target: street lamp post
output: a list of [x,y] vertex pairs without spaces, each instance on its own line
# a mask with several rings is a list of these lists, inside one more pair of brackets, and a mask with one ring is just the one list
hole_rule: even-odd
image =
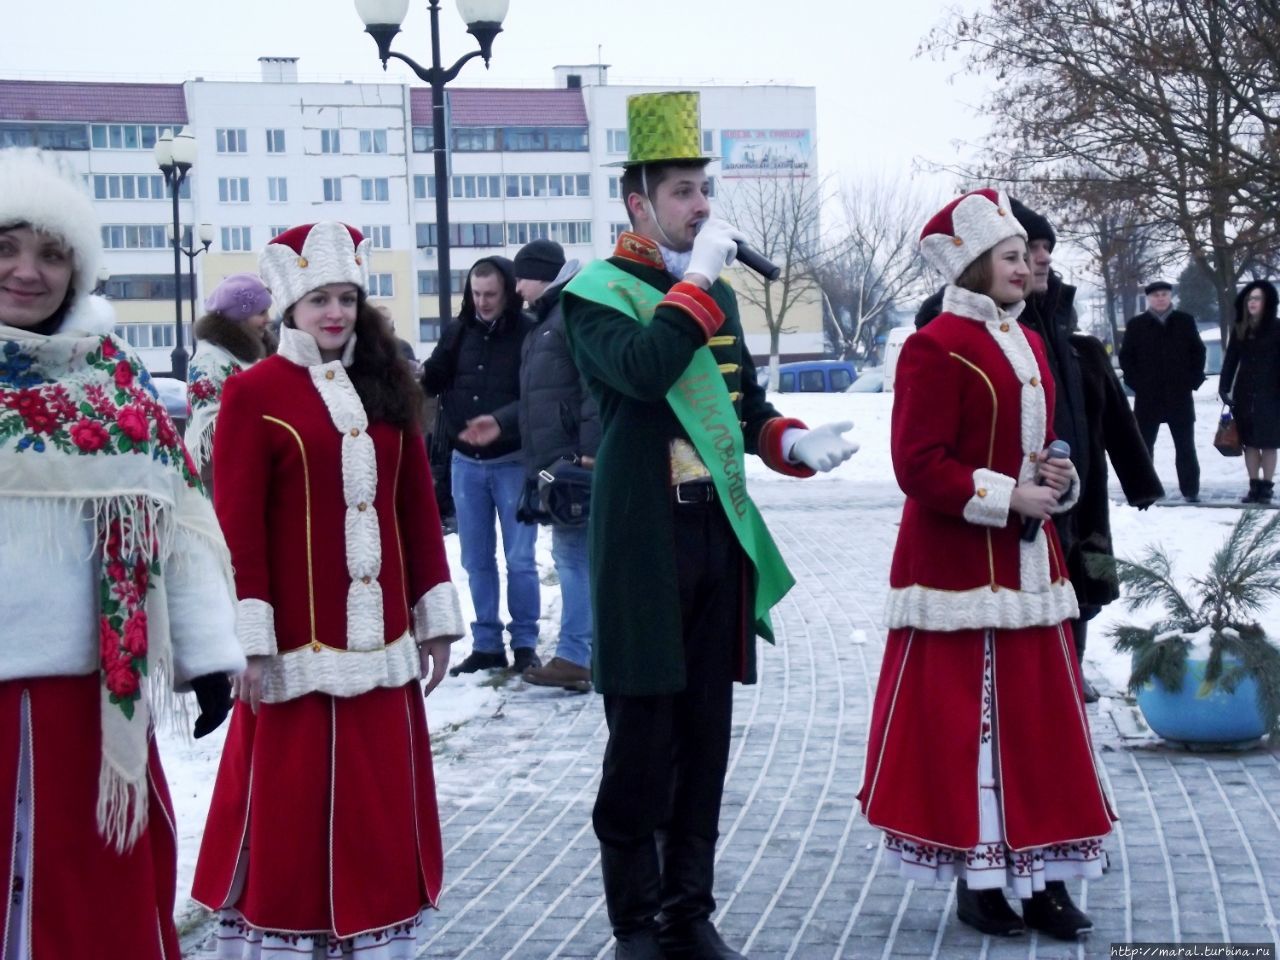
[[442,333],[451,317],[450,260],[448,198],[448,179],[444,92],[445,85],[457,76],[464,64],[476,56],[481,56],[488,68],[493,40],[502,29],[501,25],[509,6],[509,0],[457,0],[458,10],[480,47],[463,56],[446,70],[441,64],[438,20],[440,0],[429,0],[432,61],[431,68],[423,67],[408,57],[390,49],[391,42],[400,29],[408,10],[409,0],[354,0],[357,11],[377,45],[379,55],[385,71],[389,57],[405,62],[422,81],[430,86],[432,95],[434,172],[436,189],[437,257],[440,329]]
[[175,136],[167,128],[155,144],[154,157],[171,191],[174,243],[175,315],[175,347],[171,354],[172,377],[185,381],[187,372],[188,354],[184,345],[181,287],[181,247],[178,239],[181,235],[179,209],[179,195],[181,187],[194,163],[196,155],[195,137],[184,131]]
[[[194,261],[199,254],[208,251],[214,236],[214,229],[212,225],[207,223],[201,223],[198,229],[198,234],[193,235],[190,248],[180,244],[170,233],[170,241],[176,244],[188,260],[188,265],[190,308],[190,314],[193,324],[196,318],[196,284],[194,270]],[[192,345],[194,350],[195,333],[193,327],[192,338]]]

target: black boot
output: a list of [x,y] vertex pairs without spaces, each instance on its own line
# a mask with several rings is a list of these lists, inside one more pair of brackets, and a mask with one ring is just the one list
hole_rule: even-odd
[[957,916],[960,921],[987,935],[1008,937],[1021,934],[1026,931],[1023,920],[1010,906],[1000,888],[975,891],[970,890],[963,878],[956,881]]
[[658,940],[656,918],[660,904],[659,871],[657,853],[652,843],[643,843],[630,848],[601,843],[601,865],[608,914],[616,939],[615,960],[664,960]]
[[1266,480],[1258,480],[1258,491],[1255,502],[1262,504],[1269,504],[1273,501],[1274,485],[1274,481]]
[[1260,481],[1251,477],[1249,481],[1249,490],[1247,494],[1241,498],[1240,503],[1253,503],[1258,502],[1259,487]]
[[1072,901],[1067,891],[1065,883],[1061,881],[1048,881],[1044,890],[1035,892],[1030,899],[1023,899],[1023,918],[1027,926],[1060,940],[1076,941],[1080,934],[1089,932],[1093,926],[1092,922]]
[[461,662],[449,670],[450,676],[458,676],[462,674],[469,674],[483,670],[504,669],[507,665],[506,652],[489,653],[477,651],[473,651]]
[[660,831],[658,836],[662,871],[662,910],[659,920],[659,940],[666,960],[746,960],[745,956],[726,945],[709,919],[715,907],[713,892],[715,845],[713,841],[683,833]]
[[662,945],[664,960],[748,960],[745,955],[732,949],[725,943],[709,920],[699,920],[687,925],[679,930],[679,939],[671,940],[671,931],[665,929],[659,941]]

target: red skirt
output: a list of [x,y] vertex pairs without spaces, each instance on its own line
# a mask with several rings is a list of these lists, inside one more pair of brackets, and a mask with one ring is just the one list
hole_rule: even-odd
[[873,706],[864,779],[858,796],[869,823],[896,835],[935,846],[967,851],[979,843],[979,751],[981,738],[991,732],[982,729],[983,697],[990,696],[999,733],[996,740],[1005,844],[1016,851],[1106,836],[1115,818],[1102,788],[1094,760],[1073,643],[1065,625],[994,631],[994,691],[984,691],[984,630],[940,632],[901,628],[890,631]]
[[[101,738],[99,677],[95,675],[0,681],[0,824],[0,863],[7,872],[3,891],[22,890],[16,910],[11,895],[0,898],[0,953],[5,954],[20,937],[27,951],[12,960],[59,960],[70,957],[127,957],[131,960],[173,960],[181,955],[174,925],[177,855],[172,805],[154,739],[149,748],[149,823],[138,841],[123,855],[101,839],[96,823]],[[27,749],[28,776],[20,777],[24,737]],[[19,831],[25,833],[26,856],[18,863]]]
[[392,927],[416,918],[422,907],[437,904],[442,882],[442,848],[428,733],[420,686],[415,682],[395,689],[377,688],[355,697],[341,698],[315,693],[282,703],[261,705],[256,716],[241,702],[235,706],[219,770],[195,874],[193,898],[212,910],[235,908],[252,927],[269,932],[326,933],[343,939]]

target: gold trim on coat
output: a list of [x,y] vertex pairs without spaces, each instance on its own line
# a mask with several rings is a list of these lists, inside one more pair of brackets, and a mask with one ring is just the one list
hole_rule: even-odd
[[313,650],[318,650],[323,646],[318,640],[316,632],[316,618],[312,547],[312,519],[311,496],[308,460],[304,442],[294,427],[282,420],[263,413],[264,420],[282,427],[292,435],[298,446],[301,457],[304,474],[304,494],[306,529],[307,574],[310,626],[310,644]]

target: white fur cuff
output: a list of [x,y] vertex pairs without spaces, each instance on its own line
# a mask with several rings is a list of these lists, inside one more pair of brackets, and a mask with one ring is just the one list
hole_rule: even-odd
[[973,475],[975,493],[965,505],[963,516],[966,521],[975,524],[994,527],[1003,527],[1007,523],[1012,492],[1017,482],[1013,478],[985,468],[978,468]]
[[278,651],[274,625],[274,611],[272,605],[260,599],[249,598],[238,601],[236,632],[245,656],[275,655]]
[[454,641],[463,636],[465,632],[457,590],[451,581],[445,581],[432,588],[415,603],[413,610],[413,631],[416,642],[420,644],[438,640]]

